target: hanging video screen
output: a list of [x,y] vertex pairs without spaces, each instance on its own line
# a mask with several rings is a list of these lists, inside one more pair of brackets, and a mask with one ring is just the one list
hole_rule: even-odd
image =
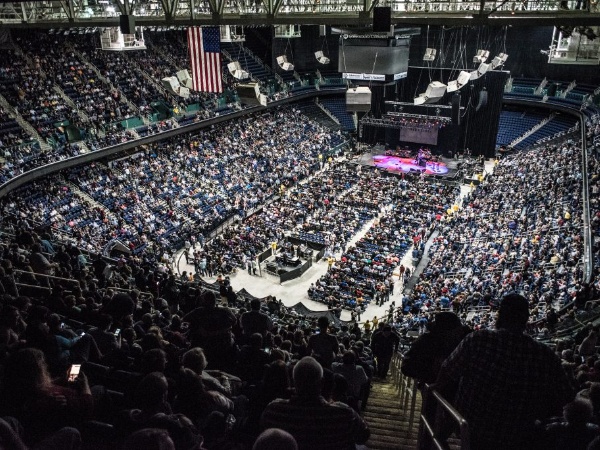
[[[392,75],[407,72],[408,68],[409,46],[408,39],[392,43],[395,45],[389,45],[387,40],[372,40],[358,39],[356,40],[348,39],[339,47],[338,66],[338,70],[343,73],[366,73],[383,74]],[[366,44],[373,44],[379,42],[378,46]]]
[[439,128],[437,126],[425,127],[414,127],[409,126],[400,128],[400,142],[409,142],[416,143],[425,144],[433,146],[437,146]]

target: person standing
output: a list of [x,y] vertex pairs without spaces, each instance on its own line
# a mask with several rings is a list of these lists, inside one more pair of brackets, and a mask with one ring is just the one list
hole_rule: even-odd
[[317,324],[319,329],[318,333],[314,334],[309,338],[308,345],[308,351],[312,353],[314,357],[318,360],[325,369],[331,369],[333,361],[339,350],[339,344],[337,339],[335,336],[328,333],[329,319],[324,316],[318,318]]
[[384,325],[382,332],[374,333],[371,346],[375,357],[377,358],[377,374],[379,378],[384,379],[386,378],[393,355],[398,350],[399,344],[399,338],[396,334],[392,332],[390,325]]
[[250,304],[251,310],[242,314],[240,318],[240,322],[244,336],[248,339],[253,333],[258,333],[264,337],[273,327],[273,322],[269,316],[261,311],[261,301],[258,299],[251,299]]
[[360,306],[361,305],[357,305],[354,310],[356,314],[357,321],[360,322],[361,320],[361,316],[362,310]]
[[184,254],[186,262],[187,263],[189,263],[189,254],[191,246],[191,243],[187,238],[184,243]]
[[330,271],[335,261],[335,257],[331,256],[330,255],[327,259],[328,267],[328,271]]
[[480,330],[466,336],[442,365],[435,387],[439,390],[458,382],[458,386],[454,406],[469,423],[471,449],[498,450],[502,449],[523,450],[534,447],[534,421],[560,413],[563,406],[574,398],[574,391],[557,355],[547,346],[524,334],[529,317],[528,299],[518,294],[510,294],[502,298],[495,330]]

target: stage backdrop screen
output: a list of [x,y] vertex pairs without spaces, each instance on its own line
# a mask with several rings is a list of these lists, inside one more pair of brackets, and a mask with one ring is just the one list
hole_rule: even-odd
[[429,128],[425,129],[422,128],[404,127],[400,129],[400,142],[408,142],[425,144],[433,146],[437,146],[438,136],[438,127],[434,127]]

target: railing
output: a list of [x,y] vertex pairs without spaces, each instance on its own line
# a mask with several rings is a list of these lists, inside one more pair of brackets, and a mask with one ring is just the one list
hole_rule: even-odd
[[582,161],[581,165],[582,177],[583,226],[584,246],[584,254],[583,258],[584,266],[584,282],[589,283],[592,281],[594,266],[594,243],[590,211],[589,184],[587,168],[588,166],[588,155],[585,123],[582,116],[581,121],[584,126],[581,127],[581,149]]
[[26,271],[18,269],[13,269],[15,273],[19,273],[28,274],[35,277],[36,279],[40,277],[45,278],[49,280],[57,280],[73,284],[79,287],[80,285],[79,281],[75,279],[66,278],[45,274],[34,272]]
[[[266,108],[261,106],[254,106],[246,108],[240,111],[236,111],[223,115],[213,117],[189,124],[178,128],[174,128],[161,133],[107,147],[100,148],[96,151],[61,160],[54,161],[43,166],[36,167],[26,172],[12,178],[0,186],[0,198],[15,188],[39,178],[68,168],[98,160],[114,154],[119,153],[158,141],[166,139],[185,133],[194,132],[201,129],[266,109],[274,108],[303,99],[316,96],[316,91],[306,91],[292,97],[286,97],[269,102]],[[338,95],[341,90],[332,90],[320,94],[323,95]]]
[[[455,422],[460,430],[460,450],[469,450],[470,446],[469,437],[469,427],[467,422],[457,410],[438,392],[430,386],[426,384],[423,393],[424,395],[423,400],[422,411],[420,417],[420,425],[418,443],[419,450],[426,450],[434,448],[439,450],[448,448],[446,426],[448,418]],[[429,417],[430,413],[434,414],[433,419]]]
[[406,434],[406,437],[410,437],[413,431],[414,421],[416,413],[416,402],[417,398],[420,394],[416,382],[413,378],[406,376],[401,372],[402,356],[400,353],[396,353],[392,361],[391,368],[391,374],[393,383],[399,393],[400,399],[400,405],[405,414],[408,413],[408,426]]
[[509,145],[512,147],[518,144],[533,134],[544,126],[552,120],[556,115],[556,113],[552,113],[550,116],[545,118],[523,134],[512,141]]

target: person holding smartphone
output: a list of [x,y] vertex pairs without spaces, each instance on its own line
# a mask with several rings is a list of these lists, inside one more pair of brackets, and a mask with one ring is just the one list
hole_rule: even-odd
[[68,374],[75,371],[70,368],[64,372],[61,380],[53,380],[50,376],[44,353],[38,349],[26,348],[13,353],[7,360],[1,385],[0,398],[0,414],[17,418],[23,427],[27,445],[32,446],[64,427],[77,427],[93,417],[93,400],[87,378],[81,369],[72,382],[67,381]]
[[121,338],[120,331],[116,333],[117,330],[112,330],[113,322],[113,318],[107,314],[100,314],[97,327],[89,330],[89,334],[93,337],[100,351],[104,355],[110,355],[112,352],[121,348]]
[[97,362],[102,358],[102,354],[98,347],[94,338],[91,334],[81,331],[77,333],[70,329],[61,327],[61,318],[56,314],[50,314],[48,318],[48,328],[56,343],[57,353],[57,367],[61,369],[66,367],[74,363],[81,363],[91,360]]

